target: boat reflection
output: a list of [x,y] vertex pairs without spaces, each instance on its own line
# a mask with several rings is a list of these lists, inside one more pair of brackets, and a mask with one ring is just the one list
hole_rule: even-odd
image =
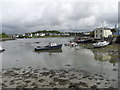
[[56,50],[47,50],[35,51],[34,52],[39,54],[40,53],[50,53],[48,54],[57,53],[62,53],[62,49],[58,49]]

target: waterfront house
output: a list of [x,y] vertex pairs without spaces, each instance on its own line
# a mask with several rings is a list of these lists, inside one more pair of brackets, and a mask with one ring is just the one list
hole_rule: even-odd
[[30,37],[33,37],[33,34],[31,33],[27,35]]
[[107,37],[112,36],[112,32],[110,28],[96,28],[94,31],[94,39],[98,39],[109,38]]
[[65,36],[69,36],[70,34],[66,32],[64,34]]
[[36,32],[35,36],[39,36],[41,34],[37,33]]
[[25,35],[27,34],[22,34],[23,37],[27,36]]
[[45,36],[47,34],[43,33],[40,33],[40,36]]
[[83,32],[83,35],[87,35],[86,36],[91,34],[89,33],[91,32]]

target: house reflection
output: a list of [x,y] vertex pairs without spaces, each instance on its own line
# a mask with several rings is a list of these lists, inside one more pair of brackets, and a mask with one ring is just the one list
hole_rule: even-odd
[[97,62],[98,60],[100,64],[99,68],[100,66],[100,69],[99,74],[102,75],[105,73],[103,72],[104,70],[103,71],[104,67],[105,63],[106,65],[106,61],[110,61],[112,58],[112,56],[107,53],[101,52],[93,52],[94,54],[94,58]]
[[99,52],[95,52],[94,55],[94,59],[98,61],[105,61],[113,59],[112,58],[112,56],[107,53]]

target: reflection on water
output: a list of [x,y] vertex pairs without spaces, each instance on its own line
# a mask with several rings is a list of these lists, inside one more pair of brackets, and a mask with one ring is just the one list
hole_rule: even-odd
[[105,61],[109,62],[113,64],[114,67],[116,62],[117,64],[119,57],[118,59],[118,55],[113,54],[106,52],[101,52],[92,50],[92,51],[94,55],[94,59],[97,61],[104,62],[102,61],[106,62]]
[[110,57],[112,56],[107,53],[96,52],[95,54],[94,52],[94,56],[95,60],[102,61],[112,60],[110,59],[113,57]]
[[108,52],[104,52],[97,50],[99,51],[95,50],[96,51],[92,50],[92,53],[93,51],[95,61],[98,61],[99,64],[97,65],[100,67],[99,70],[101,72],[99,72],[102,76],[105,72],[105,68],[109,67],[108,66],[108,63],[110,63],[109,66],[111,63],[112,66],[110,67],[113,67],[112,71],[117,71],[118,67],[118,55],[111,54]]
[[62,49],[59,49],[55,50],[46,50],[34,51],[32,51],[39,54],[44,53],[49,53],[50,57],[52,54],[53,53],[62,53]]
[[[93,73],[99,73],[101,68],[101,64],[98,62],[105,61],[106,61],[102,66],[103,69],[102,72],[108,73],[115,77],[116,76],[117,78],[117,74],[112,72],[113,68],[113,63],[110,62],[114,62],[113,59],[113,57],[107,53],[97,52],[93,51],[89,49],[87,49],[80,47],[66,47],[65,48],[64,43],[68,42],[69,39],[67,38],[41,38],[39,39],[25,39],[10,41],[3,42],[3,48],[7,49],[6,50],[3,54],[2,52],[2,67],[4,68],[21,67],[45,67],[53,69],[54,68],[64,68],[66,64],[70,64],[70,66],[71,68],[84,69]],[[43,46],[48,44],[48,42],[51,42],[62,43],[63,45],[61,50],[50,51],[46,51],[34,52],[34,48],[39,45]],[[41,42],[39,43],[33,43],[35,42]]]

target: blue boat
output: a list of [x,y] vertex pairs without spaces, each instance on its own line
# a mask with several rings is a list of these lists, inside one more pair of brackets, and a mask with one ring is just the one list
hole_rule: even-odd
[[52,45],[54,46],[49,45],[45,46],[38,46],[34,49],[35,51],[48,50],[52,50],[61,49],[62,45],[63,44],[59,44],[57,45]]

